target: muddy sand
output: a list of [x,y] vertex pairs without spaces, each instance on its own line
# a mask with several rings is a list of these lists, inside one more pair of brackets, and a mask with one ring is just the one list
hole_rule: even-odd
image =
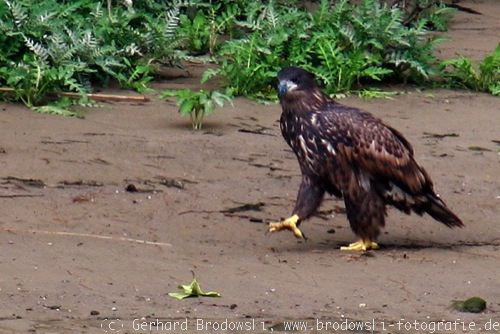
[[[401,93],[392,100],[347,98],[341,103],[364,108],[403,132],[414,146],[417,160],[431,173],[436,189],[466,224],[464,229],[451,230],[427,217],[406,216],[390,208],[386,228],[379,241],[383,248],[368,255],[340,252],[339,247],[356,239],[349,228],[341,201],[327,198],[317,215],[302,225],[309,241],[297,241],[290,232],[266,235],[266,222],[286,217],[293,207],[301,175],[295,158],[279,135],[279,105],[265,106],[242,98],[208,117],[203,131],[191,132],[187,119],[179,117],[174,104],[157,99],[145,104],[112,103],[87,110],[84,119],[39,115],[15,104],[0,104],[0,333],[65,333],[208,332],[195,325],[212,320],[211,330],[244,321],[248,333],[286,332],[284,320],[305,320],[307,329],[324,333],[327,320],[332,327],[356,321],[369,322],[360,333],[433,333],[432,321],[458,322],[452,332],[450,323],[442,323],[440,333],[485,332],[500,321],[500,114],[498,98],[489,95],[450,90],[421,91],[410,87],[396,87]],[[480,59],[498,40],[500,5],[494,1],[463,3],[484,13],[481,17],[459,12],[449,34],[453,39],[441,47],[442,54],[464,53]],[[222,298],[195,298],[177,301],[166,295],[191,279],[193,270],[204,289],[222,292]],[[488,301],[487,310],[479,314],[460,313],[449,307],[452,301],[479,295]],[[188,87],[198,79],[191,78],[156,84],[157,88]]]

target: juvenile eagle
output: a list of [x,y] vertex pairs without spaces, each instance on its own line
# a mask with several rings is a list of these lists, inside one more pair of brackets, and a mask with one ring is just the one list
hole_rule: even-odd
[[449,227],[460,227],[464,224],[446,205],[433,190],[433,184],[428,174],[414,159],[412,146],[401,133],[387,125],[369,113],[337,103],[330,98],[319,89],[312,74],[300,68],[290,67],[282,70],[278,75],[279,84],[278,93],[282,110],[280,124],[283,137],[296,154],[302,174],[302,179],[292,216],[280,222],[270,223],[268,231],[273,232],[285,229],[291,230],[297,238],[303,238],[303,234],[298,227],[301,222],[314,214],[323,199],[325,192],[344,199],[348,219],[353,232],[362,239],[340,249],[345,250],[364,250],[377,248],[376,239],[385,223],[386,205],[391,205],[408,214],[412,211],[420,215],[427,213],[435,219]]

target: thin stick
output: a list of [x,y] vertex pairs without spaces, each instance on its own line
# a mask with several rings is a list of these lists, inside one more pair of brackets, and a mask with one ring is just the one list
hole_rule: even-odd
[[[119,95],[107,94],[94,94],[92,93],[85,95],[89,98],[98,101],[105,101],[109,100],[114,101],[123,101],[144,102],[148,102],[150,99],[144,95],[136,96]],[[82,96],[78,93],[72,92],[55,92],[51,94],[73,98],[79,98]],[[15,88],[5,87],[0,87],[0,92],[7,93],[11,93],[15,92]]]
[[108,14],[110,21],[112,21],[112,0],[107,0],[107,4]]
[[90,238],[109,240],[130,242],[142,244],[172,247],[173,245],[169,243],[157,242],[150,241],[138,239],[129,238],[121,237],[116,237],[100,235],[83,233],[68,232],[60,231],[33,230],[20,230],[9,228],[0,228],[2,230],[7,232],[18,233],[23,233],[42,234],[51,235],[70,236]]
[[0,198],[14,198],[31,197],[43,197],[43,195],[41,194],[9,194],[5,195],[0,195]]
[[[142,95],[138,96],[116,95],[108,94],[87,94],[86,96],[90,98],[91,99],[98,101],[104,101],[108,100],[115,101],[123,101],[144,102],[148,102],[150,99],[147,97]],[[80,94],[71,92],[61,92],[59,93],[54,93],[61,96],[63,96],[73,98],[80,98],[81,96]]]

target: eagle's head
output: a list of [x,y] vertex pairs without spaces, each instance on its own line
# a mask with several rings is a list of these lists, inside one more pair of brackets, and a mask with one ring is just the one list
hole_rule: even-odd
[[287,97],[291,97],[303,94],[316,88],[317,88],[313,74],[301,68],[297,67],[288,67],[281,70],[278,74],[278,78],[279,82],[278,87],[278,95],[280,99]]
[[278,94],[283,110],[294,113],[298,113],[309,112],[322,109],[327,103],[331,102],[328,96],[324,94],[316,83],[315,78],[313,74],[299,67],[288,67],[281,70],[278,74],[278,78],[279,82],[278,87]]

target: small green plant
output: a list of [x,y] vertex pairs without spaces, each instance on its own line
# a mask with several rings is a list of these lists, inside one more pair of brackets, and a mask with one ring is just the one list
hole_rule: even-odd
[[433,30],[440,31],[447,31],[449,23],[456,11],[456,9],[451,7],[444,0],[381,0],[379,1],[384,2],[390,6],[400,8],[403,12],[403,23],[408,26],[409,26],[417,22],[425,20],[428,27]]
[[[216,48],[218,45],[219,34],[220,35],[225,32],[229,34],[230,40],[233,36],[233,32],[238,11],[237,6],[228,6],[224,7],[219,4],[219,6],[211,6],[209,12],[209,51],[210,55],[214,55]],[[226,9],[219,14],[217,13],[217,9],[221,10]]]
[[133,89],[141,93],[152,91],[152,89],[148,87],[148,83],[154,78],[150,75],[152,71],[152,67],[151,62],[145,63],[136,62],[132,63],[126,58],[122,60],[127,67],[127,71],[124,73],[120,72],[116,74],[116,78],[120,84],[124,88]]
[[188,89],[181,90],[169,90],[165,91],[161,94],[161,98],[176,97],[176,101],[179,108],[179,112],[184,115],[189,115],[191,120],[192,128],[199,131],[202,127],[204,116],[214,111],[216,106],[222,107],[226,101],[231,103],[231,97],[218,91],[207,91],[203,90],[195,91]]
[[185,41],[186,45],[186,49],[191,53],[196,55],[205,53],[209,50],[210,34],[209,20],[202,10],[198,10],[192,21],[188,16],[184,14],[180,15],[179,36]]
[[427,19],[429,23],[434,30],[443,32],[447,31],[450,22],[457,10],[453,8],[446,6],[446,4],[440,2],[423,11],[423,13],[419,15],[420,18]]
[[477,91],[481,91],[488,92],[496,96],[500,95],[500,43],[493,52],[485,57],[479,66],[479,71],[475,69],[475,67],[471,59],[462,56],[458,58],[446,60],[441,63],[442,74],[445,79],[447,84],[452,87],[465,88],[471,89]]

